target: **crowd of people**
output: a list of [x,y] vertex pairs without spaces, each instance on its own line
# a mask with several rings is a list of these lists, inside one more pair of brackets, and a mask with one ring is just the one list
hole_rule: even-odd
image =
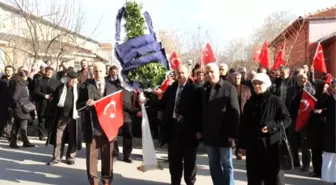
[[[27,69],[21,67],[17,71],[11,66],[5,66],[5,73],[0,82],[0,130],[2,137],[7,138],[11,148],[19,148],[16,140],[21,140],[24,147],[35,147],[27,138],[27,126],[36,119],[38,123],[38,138],[55,147],[49,165],[53,165],[62,161],[65,145],[68,144],[65,163],[74,165],[77,151],[81,149],[82,143],[86,143],[87,176],[91,185],[99,184],[99,178],[97,174],[98,155],[100,150],[102,165],[101,180],[104,185],[113,183],[113,161],[118,160],[131,163],[134,123],[143,117],[138,104],[146,103],[150,110],[149,117],[151,128],[155,121],[155,132],[163,145],[168,144],[168,159],[172,185],[180,185],[182,177],[187,185],[195,184],[197,171],[196,157],[199,143],[203,142],[208,156],[211,177],[214,185],[234,184],[233,158],[243,160],[245,155],[248,185],[285,185],[284,171],[279,156],[282,131],[287,135],[295,167],[300,167],[302,171],[313,177],[319,177],[328,182],[336,183],[335,119],[336,87],[336,80],[331,78],[329,74],[324,74],[322,79],[315,79],[314,69],[305,65],[295,70],[283,65],[279,70],[269,70],[261,67],[256,70],[243,68],[231,69],[224,63],[211,63],[205,66],[196,65],[193,70],[183,64],[171,73],[171,82],[167,89],[156,89],[146,97],[153,97],[148,102],[139,102],[136,92],[129,92],[122,87],[118,78],[119,70],[117,66],[107,66],[99,61],[90,66],[84,59],[81,63],[82,69],[77,72],[64,61],[61,66],[62,70],[55,72],[53,68],[44,65],[40,66],[40,71],[31,78]],[[121,129],[123,138],[123,157],[120,156],[117,139],[109,142],[99,123],[96,110],[92,107],[95,101],[119,90],[123,91],[124,124]],[[299,132],[295,128],[303,91],[315,96],[317,102],[308,122]],[[311,161],[313,165],[313,171],[309,172]],[[85,111],[77,111],[86,106]],[[302,153],[301,159],[298,151]]]

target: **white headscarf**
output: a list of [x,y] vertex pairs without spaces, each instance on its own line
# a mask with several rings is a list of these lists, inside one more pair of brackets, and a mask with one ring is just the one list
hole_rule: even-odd
[[263,73],[257,73],[252,80],[252,84],[255,81],[259,81],[263,83],[264,85],[265,90],[264,88],[263,91],[264,92],[269,88],[271,87],[272,83],[269,76],[267,74]]

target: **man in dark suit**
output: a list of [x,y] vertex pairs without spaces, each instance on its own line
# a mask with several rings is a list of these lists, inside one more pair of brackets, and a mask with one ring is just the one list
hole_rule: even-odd
[[220,185],[224,184],[229,185],[234,185],[233,171],[232,152],[233,143],[237,135],[237,131],[240,120],[240,110],[236,88],[231,84],[220,78],[219,69],[216,63],[211,63],[206,66],[206,73],[208,81],[201,90],[202,91],[200,100],[201,102],[201,112],[202,118],[200,118],[201,122],[200,130],[202,133],[203,141],[207,151],[209,159],[209,163],[211,175],[214,185]]
[[159,110],[163,112],[162,126],[165,137],[162,142],[168,142],[168,152],[169,168],[171,176],[171,185],[180,185],[181,183],[182,173],[184,168],[184,179],[187,185],[191,185],[195,184],[196,178],[196,154],[198,142],[196,135],[197,128],[195,124],[194,115],[195,87],[190,80],[188,80],[189,73],[187,67],[182,66],[176,71],[177,81],[167,88],[159,105]]
[[11,109],[10,110],[10,105],[12,97],[11,94],[10,89],[11,84],[15,81],[11,81],[12,78],[14,74],[14,67],[12,66],[6,66],[5,69],[5,74],[2,78],[1,76],[0,85],[0,103],[1,101],[0,108],[0,118],[1,116],[0,123],[0,137],[3,136],[9,139],[11,134],[13,122],[14,122]]
[[[114,86],[118,89],[123,91],[123,97],[124,107],[123,105],[124,113],[124,125],[121,127],[123,139],[123,161],[128,163],[132,163],[131,155],[133,147],[132,121],[135,116],[141,117],[142,115],[138,108],[135,108],[132,104],[134,93],[126,90],[122,88],[120,81],[118,77],[119,70],[117,66],[111,66],[109,70],[109,75],[105,77],[105,82]],[[117,158],[119,158],[119,154],[118,141],[117,139],[115,140],[113,156]]]
[[46,126],[48,130],[50,125],[46,125],[46,120],[48,116],[52,114],[49,110],[51,103],[52,97],[56,89],[59,85],[59,83],[57,79],[53,77],[54,69],[51,67],[46,67],[44,76],[40,79],[38,79],[35,88],[35,96],[37,112],[38,117],[39,121],[39,139],[41,140],[45,140],[46,130]]
[[[77,104],[78,109],[85,106],[89,107],[80,113],[84,135],[84,142],[86,143],[87,153],[86,159],[87,161],[87,173],[89,181],[91,185],[99,185],[99,178],[97,174],[98,155],[100,150],[101,155],[102,175],[101,174],[102,179],[101,179],[104,185],[109,185],[112,183],[113,175],[113,158],[114,140],[110,142],[105,134],[102,129],[98,120],[97,113],[93,106],[95,101],[96,101],[119,90],[119,88],[111,83],[105,81],[106,69],[105,64],[100,62],[96,62],[94,66],[94,79],[89,79],[81,86],[78,99]],[[130,106],[130,105],[123,103],[124,108]]]

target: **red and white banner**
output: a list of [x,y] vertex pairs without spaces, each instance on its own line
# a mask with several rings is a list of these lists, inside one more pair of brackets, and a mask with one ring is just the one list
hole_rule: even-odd
[[116,136],[117,138],[119,128],[123,125],[123,104],[122,91],[118,91],[118,92],[113,93],[99,100],[94,104],[99,122],[103,130],[109,141],[112,141]]
[[296,121],[296,131],[298,131],[300,130],[307,125],[311,113],[314,109],[317,100],[311,95],[311,94],[304,90],[302,94],[302,99],[301,97],[300,105],[297,118]]

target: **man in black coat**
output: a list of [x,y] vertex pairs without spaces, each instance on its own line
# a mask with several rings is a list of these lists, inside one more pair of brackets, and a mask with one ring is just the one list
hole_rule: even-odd
[[295,78],[290,77],[290,68],[286,66],[282,66],[280,69],[280,78],[277,78],[271,88],[272,93],[277,96],[280,97],[283,102],[285,102],[286,101],[287,89],[295,85]]
[[[97,113],[93,106],[96,101],[104,97],[116,92],[120,90],[120,88],[111,83],[105,81],[106,68],[104,64],[100,62],[96,62],[94,66],[94,79],[88,79],[85,83],[81,85],[80,89],[79,96],[77,103],[77,108],[80,109],[85,106],[88,106],[88,108],[82,111],[80,115],[82,123],[83,131],[84,136],[83,137],[86,144],[87,152],[86,161],[87,159],[87,173],[90,185],[95,185],[99,184],[99,178],[97,172],[98,155],[100,150],[101,158],[102,172],[102,181],[104,185],[111,185],[113,178],[113,152],[115,141],[115,139],[110,142],[102,129],[98,120]],[[127,102],[123,101],[123,109],[131,109],[132,105]],[[123,97],[125,96],[125,92],[123,92]]]
[[202,132],[203,141],[208,153],[210,170],[214,185],[218,185],[225,184],[230,185],[234,184],[233,171],[232,152],[233,142],[237,135],[237,131],[240,120],[240,109],[237,92],[236,88],[231,84],[220,78],[218,66],[214,63],[211,63],[206,66],[206,71],[208,82],[202,89],[202,94],[200,99],[201,103],[201,114],[195,114],[198,115],[202,115],[199,131]]
[[11,81],[12,77],[14,74],[14,67],[10,66],[6,66],[5,69],[5,75],[1,78],[0,83],[0,103],[1,101],[0,108],[0,136],[2,136],[2,135],[7,138],[10,138],[11,130],[12,130],[13,120],[12,112],[10,108],[11,99],[12,99],[10,88],[11,83],[13,83],[13,81]]
[[45,125],[46,124],[46,120],[48,116],[52,114],[49,110],[52,98],[53,95],[56,89],[59,85],[59,83],[57,79],[53,77],[54,69],[51,67],[46,67],[45,71],[45,75],[40,79],[38,79],[35,88],[35,95],[36,105],[39,122],[39,139],[41,140],[45,140],[46,128],[46,126],[47,126],[49,130],[49,125]]
[[75,158],[77,149],[81,149],[82,131],[81,126],[78,121],[79,117],[76,106],[76,104],[78,97],[78,89],[77,82],[78,74],[73,71],[67,72],[67,83],[62,85],[58,86],[53,96],[50,110],[53,114],[53,119],[50,119],[51,124],[51,128],[48,139],[46,145],[50,144],[54,145],[53,158],[47,165],[53,165],[59,163],[63,157],[64,145],[68,142],[68,146],[66,156],[66,163],[72,166],[75,162]]
[[[124,112],[124,123],[122,127],[121,127],[123,139],[123,161],[128,163],[132,163],[131,155],[133,147],[133,139],[132,126],[133,118],[136,116],[141,117],[141,111],[139,111],[139,109],[132,106],[133,98],[133,94],[135,93],[126,90],[122,88],[120,81],[118,77],[119,70],[117,66],[111,66],[109,70],[109,75],[105,77],[105,81],[106,83],[116,87],[119,90],[123,90],[123,96],[124,108],[123,106]],[[119,158],[119,152],[118,143],[117,139],[115,140],[113,156],[117,158]]]
[[174,82],[166,91],[163,95],[163,97],[159,104],[159,110],[163,112],[162,124],[164,137],[163,142],[168,142],[168,151],[169,169],[171,176],[171,185],[180,185],[183,171],[184,169],[184,179],[187,185],[191,185],[195,184],[196,178],[196,155],[198,143],[196,136],[196,130],[197,130],[194,110],[195,96],[195,87],[190,80],[188,80],[189,73],[187,67],[181,66],[176,72],[178,81]]
[[[314,97],[315,89],[311,85],[308,80],[307,74],[299,73],[296,77],[296,84],[293,86],[287,89],[287,92],[285,104],[289,111],[292,120],[292,124],[287,129],[289,141],[291,148],[293,156],[294,164],[295,167],[301,167],[299,153],[298,149],[301,148],[302,153],[302,164],[303,162],[302,171],[307,172],[309,169],[311,158],[311,154],[308,147],[307,136],[307,127],[302,128],[298,133],[295,128],[296,126],[296,120],[297,118],[303,91],[306,91]],[[299,143],[301,143],[301,147],[300,147]]]

